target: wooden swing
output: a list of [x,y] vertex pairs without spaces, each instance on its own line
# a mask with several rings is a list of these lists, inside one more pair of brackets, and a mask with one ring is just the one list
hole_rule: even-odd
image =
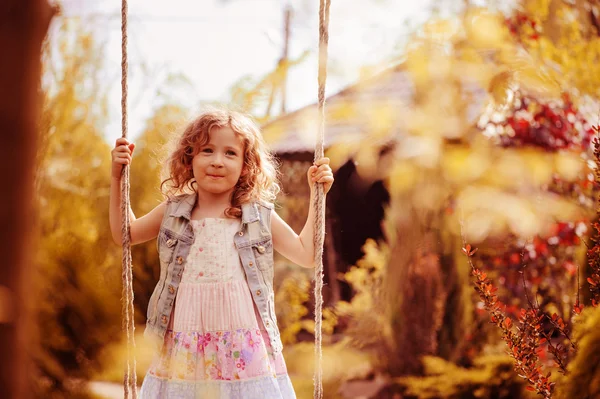
[[[127,340],[127,358],[124,373],[124,398],[137,398],[137,384],[135,351],[133,289],[129,210],[130,204],[129,165],[123,168],[121,184],[122,244],[122,328]],[[315,257],[314,284],[315,312],[315,364],[313,397],[319,399],[323,398],[322,373],[322,313],[323,299],[322,295],[323,281],[323,264],[322,260],[325,229],[325,199],[322,184],[316,183],[316,191],[315,202],[311,205],[315,207]],[[324,157],[325,109],[325,92],[327,73],[329,12],[331,0],[319,0],[319,58],[318,81],[318,101],[319,119],[317,140],[314,155],[315,160]],[[127,46],[128,0],[122,0],[122,8],[121,12],[122,20],[122,59],[121,66],[122,77],[121,81],[122,91],[121,107],[122,111],[122,137],[127,138],[128,131],[127,116],[127,97],[128,93],[127,76],[128,69]]]

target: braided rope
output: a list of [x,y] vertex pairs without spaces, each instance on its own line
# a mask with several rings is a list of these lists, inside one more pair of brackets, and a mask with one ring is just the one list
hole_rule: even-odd
[[[121,204],[122,226],[121,231],[123,252],[122,253],[122,329],[125,333],[127,341],[127,356],[124,374],[124,398],[137,398],[137,386],[136,363],[134,354],[135,346],[135,339],[134,334],[135,328],[134,319],[132,261],[131,253],[129,209],[130,205],[129,165],[124,166],[121,179]],[[127,21],[128,7],[127,0],[122,0],[122,7],[121,11],[122,21],[121,31],[122,35],[122,58],[121,67],[122,77],[121,81],[122,91],[121,107],[122,111],[122,137],[126,138],[128,133],[127,118],[127,98],[128,94],[127,75],[128,66],[127,51]]]
[[[314,205],[315,209],[315,265],[314,278],[315,316],[315,359],[314,388],[313,395],[315,399],[323,399],[322,372],[322,317],[323,297],[322,293],[323,285],[323,248],[325,232],[325,198],[322,184],[316,184],[316,193]],[[319,54],[318,87],[319,130],[314,155],[315,161],[324,156],[325,112],[325,91],[327,74],[328,40],[329,36],[328,32],[330,0],[320,0],[319,17]]]

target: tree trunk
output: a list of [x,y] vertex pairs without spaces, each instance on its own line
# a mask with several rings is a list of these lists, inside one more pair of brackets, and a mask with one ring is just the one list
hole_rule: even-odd
[[27,357],[26,349],[29,320],[26,311],[26,300],[35,298],[34,294],[25,290],[32,252],[30,248],[33,222],[32,196],[38,122],[40,110],[41,47],[54,11],[46,0],[3,0],[0,4],[0,50],[2,54],[0,65],[0,159],[3,190],[0,202],[0,250],[3,255],[3,269],[0,277],[0,398],[27,398],[32,396],[26,382]]

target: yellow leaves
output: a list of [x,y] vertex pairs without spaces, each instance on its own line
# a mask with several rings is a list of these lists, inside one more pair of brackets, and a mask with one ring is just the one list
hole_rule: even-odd
[[358,266],[363,267],[370,268],[374,269],[375,277],[378,277],[385,267],[387,263],[388,256],[389,256],[388,252],[387,247],[378,245],[378,243],[372,239],[368,239],[363,246],[363,250],[365,254],[357,263]]
[[535,57],[525,50],[517,46],[507,44],[497,55],[498,61],[502,68],[497,77],[490,82],[501,87],[497,90],[502,90],[501,86],[517,87],[527,93],[537,96],[539,100],[545,99],[558,99],[562,91],[559,81],[561,78],[558,70],[551,69],[546,63]]
[[573,181],[577,179],[582,177],[582,172],[584,171],[585,163],[580,154],[572,152],[567,152],[563,151],[556,154],[555,157],[555,166],[557,174],[565,181]]
[[476,48],[483,49],[496,49],[502,47],[508,38],[508,32],[503,22],[501,14],[495,14],[483,9],[474,9],[467,13],[465,17],[465,28],[468,42]]
[[[510,233],[526,238],[539,234],[544,235],[555,220],[576,220],[582,216],[582,211],[570,201],[542,191],[524,192],[510,192],[491,186],[481,186],[471,185],[458,193],[457,200],[457,209],[460,209],[455,218],[462,218],[467,241],[473,243],[479,243],[488,238],[498,238]],[[456,219],[456,225],[460,224]]]
[[289,127],[288,125],[280,121],[279,121],[266,125],[262,132],[263,132],[263,136],[265,141],[268,145],[272,146],[279,142],[284,137],[286,132]]
[[410,74],[412,80],[417,87],[427,84],[430,78],[429,70],[430,62],[430,55],[432,52],[428,50],[428,49],[424,43],[414,43],[408,46],[406,54],[406,61],[405,63],[407,72]]
[[[461,53],[460,58],[454,62],[453,80],[458,81],[472,82],[478,87],[484,88],[489,86],[491,80],[495,75],[495,69],[490,65],[485,63],[483,59],[479,59],[475,58],[475,55],[480,56],[472,49],[466,49]],[[473,57],[468,53],[474,53]]]
[[354,153],[356,153],[362,144],[362,142],[357,140],[353,141],[348,140],[335,143],[327,150],[325,155],[330,158],[330,165],[333,170],[335,170],[342,166]]
[[475,210],[464,217],[463,223],[464,227],[463,231],[467,240],[475,244],[480,243],[489,237],[500,235],[505,231],[505,224],[500,214],[493,212],[489,212],[486,210]]
[[[338,317],[334,310],[330,307],[323,309],[323,313],[322,328],[323,333],[329,335],[333,334],[334,330],[337,325],[338,321]],[[314,333],[314,326],[313,331]]]
[[417,176],[420,172],[418,166],[407,160],[398,160],[393,167],[388,182],[388,189],[392,195],[395,197],[407,192],[413,188],[417,181]]
[[[551,182],[553,175],[557,174],[570,181],[577,177],[582,178],[583,161],[576,162],[578,156],[574,154],[567,155],[562,153],[545,153],[533,148],[511,149],[495,148],[486,155],[493,167],[481,174],[479,181],[485,184],[489,184],[509,190],[530,189],[541,189]],[[579,169],[574,167],[580,165]],[[564,169],[564,174],[560,169]]]
[[499,154],[497,153],[494,161],[494,170],[489,170],[486,176],[486,180],[491,183],[499,187],[503,187],[507,188],[514,187],[519,187],[527,182],[526,177],[523,159],[517,151],[506,149]]
[[550,183],[554,171],[552,167],[552,160],[553,154],[548,154],[532,149],[526,149],[521,152],[524,164],[523,174],[526,175],[530,184],[535,187],[541,187],[549,183]]
[[359,110],[356,109],[356,104],[348,101],[341,101],[327,106],[327,113],[328,121],[342,121],[352,119],[356,114]]
[[552,0],[528,0],[524,2],[524,4],[526,13],[541,21],[545,21],[549,15],[550,7]]
[[363,314],[371,313],[378,305],[378,300],[379,290],[388,260],[389,256],[388,248],[384,246],[379,246],[373,239],[368,239],[363,247],[365,253],[364,257],[357,262],[356,266],[352,266],[349,271],[344,274],[344,278],[352,287],[355,292],[351,302],[339,302],[336,306],[336,310],[339,315],[346,315],[359,321]]
[[281,336],[283,344],[295,343],[298,332],[305,327],[305,322],[302,318],[309,313],[304,304],[309,298],[309,293],[310,283],[308,277],[303,273],[290,273],[283,281],[276,294],[276,305],[278,322],[281,332]]
[[548,68],[540,65],[533,64],[527,67],[523,67],[515,72],[515,78],[519,85],[529,93],[535,95],[539,99],[544,99],[559,98],[563,90],[559,82],[555,72]]
[[[544,88],[555,92],[556,88],[553,80],[559,81],[563,87],[578,90],[582,93],[589,93],[598,96],[600,84],[600,76],[597,65],[600,54],[598,43],[600,38],[595,34],[587,16],[581,9],[565,2],[545,0],[530,0],[525,3],[525,14],[531,22],[523,27],[520,37],[527,50],[539,61],[540,66],[556,68],[558,72],[540,69],[537,74],[535,70],[525,71],[520,79],[525,83],[536,88],[550,86]],[[535,23],[540,30],[532,39],[533,32],[531,23]]]
[[385,101],[374,101],[364,107],[365,117],[363,123],[366,123],[366,128],[369,132],[370,138],[377,141],[384,140],[387,138],[397,125],[398,119],[398,109],[402,107],[402,105],[395,102]]
[[378,153],[378,149],[375,145],[363,143],[356,154],[354,155],[354,159],[357,171],[357,172],[362,178],[373,181],[379,179],[378,172],[378,162],[379,158]]
[[506,106],[513,100],[513,92],[516,88],[516,84],[514,74],[511,70],[503,70],[492,77],[489,82],[488,86],[488,90],[495,106]]
[[422,27],[423,35],[435,42],[447,42],[456,40],[462,33],[460,20],[457,18],[449,18],[447,19],[435,19],[428,22]]
[[488,170],[490,164],[490,160],[483,146],[478,150],[470,149],[466,147],[448,147],[444,152],[442,157],[441,166],[446,180],[452,183],[466,184],[477,179]]

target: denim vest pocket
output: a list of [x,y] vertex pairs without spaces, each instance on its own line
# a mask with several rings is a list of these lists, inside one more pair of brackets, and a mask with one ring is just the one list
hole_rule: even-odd
[[273,267],[273,251],[272,242],[270,237],[262,242],[260,242],[252,245],[253,252],[257,263],[258,268],[263,271]]
[[162,230],[159,235],[158,243],[159,249],[159,256],[161,263],[168,264],[172,261],[175,250],[177,243],[177,238],[172,237],[168,230]]

